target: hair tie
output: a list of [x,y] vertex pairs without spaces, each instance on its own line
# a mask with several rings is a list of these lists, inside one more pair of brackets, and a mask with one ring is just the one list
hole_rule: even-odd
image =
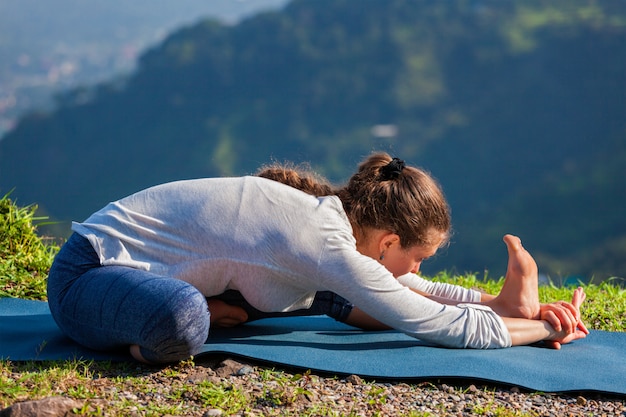
[[381,174],[380,178],[385,181],[395,179],[400,175],[402,171],[405,167],[405,162],[398,158],[394,157],[387,165],[381,168]]

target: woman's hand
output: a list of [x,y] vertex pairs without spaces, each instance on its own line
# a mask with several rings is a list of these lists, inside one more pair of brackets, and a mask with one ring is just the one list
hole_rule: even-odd
[[211,326],[226,327],[234,327],[248,320],[248,315],[244,309],[238,306],[230,305],[218,299],[209,299],[207,301],[210,314],[210,320]]
[[580,287],[574,291],[572,302],[568,303],[563,301],[541,305],[540,314],[542,320],[546,320],[560,335],[553,339],[544,342],[549,346],[555,349],[560,349],[561,345],[585,337],[589,332],[581,319],[580,308],[586,297],[583,289]]
[[566,344],[579,339],[585,338],[588,333],[588,330],[577,329],[573,333],[567,334],[563,332],[559,332],[559,335],[550,340],[543,341],[547,346],[556,349],[560,349],[562,344]]

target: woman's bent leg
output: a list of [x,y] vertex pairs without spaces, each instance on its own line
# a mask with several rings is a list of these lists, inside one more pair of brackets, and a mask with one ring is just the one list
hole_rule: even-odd
[[[57,323],[63,332],[83,346],[99,350],[127,349],[131,344],[140,346],[141,355],[149,362],[173,362],[185,359],[199,352],[208,335],[210,321],[206,301],[203,295],[191,285],[177,279],[156,275],[149,272],[118,266],[93,267],[71,277],[67,253],[72,250],[61,251],[56,267],[51,268],[49,288],[50,308]],[[81,264],[74,260],[74,265]]]
[[208,336],[209,326],[209,314],[204,296],[192,286],[182,281],[167,277],[158,276],[147,272],[119,266],[106,266],[90,270],[81,276],[66,294],[57,320],[61,328],[69,337],[90,348],[102,350],[113,349],[131,345],[139,345],[143,357],[150,362],[171,362],[181,360],[198,353]]

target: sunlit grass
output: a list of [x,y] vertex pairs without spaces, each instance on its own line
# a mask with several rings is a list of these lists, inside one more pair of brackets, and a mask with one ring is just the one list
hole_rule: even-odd
[[44,219],[35,216],[36,206],[19,207],[5,195],[0,200],[0,297],[15,297],[40,300],[46,300],[46,282],[47,274],[53,259],[59,248],[51,242],[47,242],[37,235],[35,223]]

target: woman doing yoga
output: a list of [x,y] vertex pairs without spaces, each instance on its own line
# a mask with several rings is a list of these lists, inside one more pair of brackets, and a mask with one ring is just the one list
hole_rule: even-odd
[[282,166],[267,167],[255,176],[186,180],[158,185],[111,203],[71,228],[74,232],[57,255],[48,278],[48,297],[52,315],[63,332],[83,346],[101,350],[129,349],[135,359],[155,364],[183,360],[199,352],[204,343],[210,343],[210,326],[230,326],[264,317],[280,315],[325,315],[365,329],[393,328],[425,341],[453,348],[498,348],[544,341],[555,348],[587,334],[578,312],[585,295],[581,288],[574,291],[572,302],[538,303],[537,265],[516,236],[504,236],[510,260],[501,294],[493,296],[449,284],[431,282],[416,275],[422,262],[448,242],[451,224],[448,205],[438,184],[426,172],[380,152],[366,157],[344,187],[335,189],[316,174]]

